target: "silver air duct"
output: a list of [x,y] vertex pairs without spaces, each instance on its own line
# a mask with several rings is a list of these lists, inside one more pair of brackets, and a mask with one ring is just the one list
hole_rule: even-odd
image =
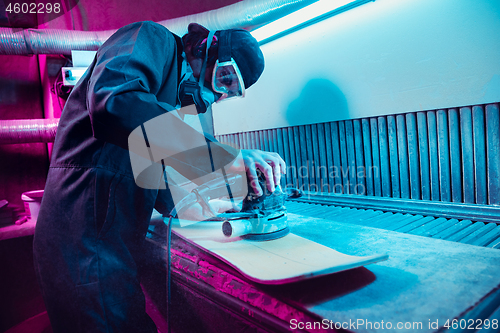
[[[158,22],[180,37],[186,33],[188,24],[194,22],[201,24],[211,30],[217,30],[233,28],[246,28],[250,30],[275,20],[317,1],[317,0],[246,0],[222,8],[206,12]],[[96,50],[117,30],[95,31],[83,31],[48,29],[26,29],[22,30],[9,28],[0,28],[0,54],[7,55],[58,54],[70,55],[72,50]]]
[[0,144],[21,144],[19,143],[54,142],[59,119],[34,119],[26,120],[0,120]]

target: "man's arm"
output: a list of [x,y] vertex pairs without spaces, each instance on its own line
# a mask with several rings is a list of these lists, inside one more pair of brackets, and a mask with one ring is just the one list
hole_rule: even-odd
[[[88,86],[87,99],[94,137],[129,150],[129,135],[135,130],[148,123],[154,125],[160,117],[164,120],[159,127],[148,134],[149,143],[158,153],[154,162],[158,162],[162,159],[190,179],[194,179],[212,172],[212,162],[217,170],[234,160],[238,153],[236,149],[217,143],[211,144],[212,160],[207,162],[202,153],[207,150],[205,137],[178,118],[166,113],[175,109],[173,105],[159,101],[156,96],[161,89],[171,89],[169,95],[174,105],[176,101],[177,89],[176,43],[174,36],[165,28],[153,22],[140,22],[126,26],[113,35],[98,51],[96,63]],[[149,158],[149,154],[141,157]]]

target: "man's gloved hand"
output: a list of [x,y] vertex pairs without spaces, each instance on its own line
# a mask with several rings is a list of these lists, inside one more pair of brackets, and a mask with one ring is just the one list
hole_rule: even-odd
[[258,181],[257,169],[263,173],[266,179],[267,187],[270,192],[274,192],[276,184],[280,184],[281,176],[282,174],[286,174],[286,164],[279,154],[273,152],[269,152],[258,150],[252,150],[242,149],[241,154],[248,180],[255,193],[262,196],[263,192]]
[[[203,221],[210,218],[214,217],[210,212],[204,211],[202,207],[199,203],[195,203],[185,210],[180,217],[183,219],[193,221]],[[213,199],[209,201],[209,204],[212,208],[214,212],[218,213],[222,213],[226,212],[230,210],[234,211],[235,207],[231,203],[231,201],[222,199]],[[242,209],[241,207],[237,207],[238,208]]]

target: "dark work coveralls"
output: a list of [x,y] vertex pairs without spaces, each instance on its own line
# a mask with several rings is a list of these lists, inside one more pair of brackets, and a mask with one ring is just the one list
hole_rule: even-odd
[[[151,22],[139,22],[121,28],[102,45],[87,72],[74,88],[62,113],[53,149],[50,167],[35,232],[34,245],[35,266],[46,307],[54,332],[156,332],[155,325],[145,312],[145,300],[138,279],[138,258],[141,253],[153,207],[165,214],[174,206],[167,190],[142,189],[135,184],[127,145],[129,133],[145,122],[174,109],[179,81],[182,47],[180,39],[161,25]],[[225,164],[234,157],[235,152],[223,145],[219,145],[221,153],[220,163]],[[182,131],[190,130],[189,126],[181,121],[174,126]],[[199,164],[191,171],[203,175],[206,171]],[[176,141],[166,142],[175,150]]]

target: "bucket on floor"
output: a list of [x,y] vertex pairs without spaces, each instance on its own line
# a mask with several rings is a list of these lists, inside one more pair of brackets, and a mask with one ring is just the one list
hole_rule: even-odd
[[44,190],[37,190],[35,191],[31,191],[22,193],[22,200],[24,201],[25,213],[26,211],[28,217],[34,220],[36,220],[37,219]]

